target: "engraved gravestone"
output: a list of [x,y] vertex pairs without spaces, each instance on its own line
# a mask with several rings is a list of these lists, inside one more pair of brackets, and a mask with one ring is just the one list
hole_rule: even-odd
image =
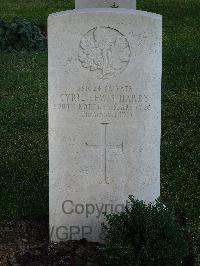
[[136,9],[136,0],[115,0],[117,1],[109,0],[75,0],[75,5],[76,9],[85,8],[110,8],[108,7],[119,8]]
[[137,198],[147,201],[153,201],[160,195],[160,143],[161,109],[162,27],[162,19],[160,15],[140,11],[120,9],[86,9],[62,12],[50,15],[48,22],[49,58],[49,132],[50,190],[50,225],[51,241],[85,238],[92,241],[101,241],[101,223],[104,219],[103,212],[112,212],[122,210],[129,195],[133,195]]

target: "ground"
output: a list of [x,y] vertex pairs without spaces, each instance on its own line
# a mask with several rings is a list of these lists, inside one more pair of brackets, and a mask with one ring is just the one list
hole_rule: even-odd
[[3,241],[0,242],[0,265],[5,266],[23,266],[27,265],[36,266],[40,265],[45,266],[55,266],[59,265],[64,266],[98,266],[103,265],[103,259],[100,253],[100,246],[96,243],[90,243],[85,240],[77,241],[72,241],[50,244],[48,242],[48,221],[34,221],[34,222],[26,220],[22,221],[0,222],[0,232],[4,234]]
[[[184,218],[191,227],[196,237],[200,236],[200,166],[200,128],[199,124],[200,118],[200,33],[199,29],[200,23],[200,0],[138,0],[138,9],[159,13],[163,15],[163,71],[162,94],[162,134],[161,157],[161,197],[164,203],[175,210],[179,216]],[[12,220],[25,218],[30,220],[41,219],[48,216],[48,138],[47,115],[47,52],[21,52],[8,54],[0,54],[0,152],[1,156],[0,165],[0,219]],[[48,13],[73,8],[72,1],[46,1],[33,0],[26,1],[0,0],[0,18],[8,20],[15,16],[23,17],[36,23],[45,30]]]

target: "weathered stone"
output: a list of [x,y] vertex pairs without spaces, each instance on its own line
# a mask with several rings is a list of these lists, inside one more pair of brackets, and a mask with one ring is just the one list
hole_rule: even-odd
[[50,213],[51,239],[55,241],[71,239],[86,238],[93,241],[100,241],[101,224],[103,220],[103,211],[120,211],[125,203],[129,195],[133,195],[137,198],[147,201],[153,201],[160,195],[160,139],[161,117],[161,94],[162,20],[160,15],[139,11],[120,9],[90,9],[69,11],[50,15],[48,23],[49,57],[49,143],[50,177]]
[[115,0],[117,1],[109,0],[75,0],[75,7],[76,9],[85,8],[110,8],[108,7],[119,8],[136,9],[136,0]]

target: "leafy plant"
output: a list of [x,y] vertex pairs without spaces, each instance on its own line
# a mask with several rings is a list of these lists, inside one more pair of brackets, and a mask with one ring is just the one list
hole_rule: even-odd
[[15,51],[24,50],[45,50],[47,47],[47,41],[44,35],[43,35],[38,27],[30,22],[25,21],[18,18],[14,18],[10,23],[0,20],[0,51],[10,51],[17,50]]
[[182,265],[182,261],[187,253],[187,244],[184,235],[184,230],[176,221],[174,213],[163,205],[159,200],[154,204],[150,204],[146,205],[143,201],[136,200],[131,196],[129,204],[123,212],[106,216],[107,222],[103,227],[105,231],[105,244],[103,248],[104,255],[106,256],[106,265],[112,265],[155,266],[175,266]]

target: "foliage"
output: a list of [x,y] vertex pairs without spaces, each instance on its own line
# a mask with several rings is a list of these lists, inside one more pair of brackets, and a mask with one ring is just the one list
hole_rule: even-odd
[[150,204],[146,205],[143,201],[136,200],[130,196],[130,202],[123,212],[106,216],[108,222],[104,225],[106,240],[103,250],[106,255],[107,266],[108,265],[158,266],[176,266],[181,265],[184,257],[187,253],[187,246],[183,229],[176,221],[174,213],[163,205],[159,200],[154,204]]
[[27,0],[17,0],[19,1],[13,0],[0,0],[0,16],[3,20],[8,21],[9,21],[15,16],[24,18],[35,23],[41,27],[39,28],[46,28],[47,22],[47,18],[49,14],[57,12],[74,8],[74,0]]
[[10,23],[5,22],[1,20],[0,21],[0,51],[11,51],[15,50],[17,51],[25,49],[30,51],[31,50],[45,50],[47,46],[47,41],[45,37],[43,35],[38,27],[32,23],[18,18],[14,18]]

